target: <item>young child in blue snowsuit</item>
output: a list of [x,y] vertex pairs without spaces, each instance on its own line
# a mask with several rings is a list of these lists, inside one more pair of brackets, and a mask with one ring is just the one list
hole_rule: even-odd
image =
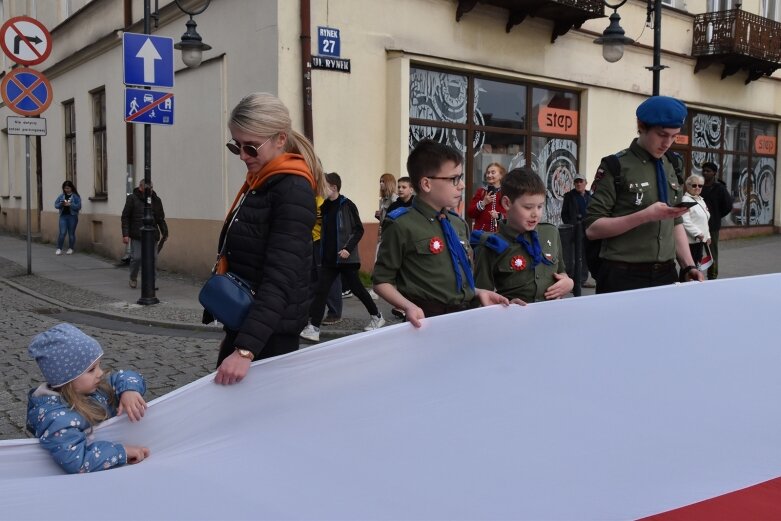
[[146,404],[142,396],[145,391],[144,379],[134,371],[118,371],[105,378],[99,363],[104,351],[97,341],[72,325],[63,323],[37,335],[28,348],[29,355],[36,360],[46,381],[37,388],[30,391],[28,396],[27,429],[39,439],[42,447],[50,452],[55,461],[68,473],[82,473],[104,470],[126,464],[138,463],[151,454],[148,448],[103,441],[91,441],[91,429],[99,423],[114,416],[126,413],[131,421],[139,421],[144,415]]

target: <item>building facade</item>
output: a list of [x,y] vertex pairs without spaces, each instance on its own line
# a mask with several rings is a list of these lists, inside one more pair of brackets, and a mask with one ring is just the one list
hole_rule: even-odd
[[[635,43],[626,47],[622,60],[608,64],[595,40],[608,25],[602,0],[212,0],[207,9],[195,17],[200,35],[211,47],[199,68],[189,69],[177,60],[174,87],[175,125],[152,128],[151,180],[165,205],[171,238],[159,260],[162,267],[204,276],[212,266],[221,221],[244,177],[243,163],[226,150],[228,113],[241,97],[254,90],[276,93],[290,108],[296,129],[303,131],[311,120],[311,135],[326,170],[341,173],[344,193],[357,203],[367,231],[360,246],[365,270],[370,270],[374,254],[379,177],[386,171],[402,177],[409,148],[424,137],[450,143],[465,153],[466,201],[481,184],[485,166],[497,160],[508,168],[529,164],[548,186],[547,220],[558,224],[561,202],[578,171],[591,179],[602,156],[625,148],[636,134],[635,108],[652,90],[653,27],[647,27],[647,1],[630,0],[619,9],[622,26]],[[722,237],[773,233],[781,224],[776,176],[778,124],[781,119],[781,51],[778,0],[749,0],[738,8],[728,1],[662,1],[660,93],[681,98],[690,108],[690,117],[674,148],[686,157],[687,172],[698,172],[707,159],[721,165],[723,179],[736,201],[732,212],[725,220]],[[78,231],[79,245],[116,258],[124,254],[119,217],[128,192],[144,174],[143,126],[125,123],[122,32],[143,32],[143,0],[0,0],[1,20],[24,14],[40,19],[52,33],[53,51],[44,63],[33,67],[49,77],[55,100],[42,116],[47,119],[48,135],[32,139],[33,229],[49,242],[57,236],[57,213],[52,205],[65,178],[73,180],[84,200]],[[0,228],[15,232],[26,230],[24,137],[0,133]],[[187,16],[172,2],[161,0],[155,34],[180,39]],[[179,1],[186,9],[200,8],[204,0]],[[12,111],[0,107],[0,128]],[[13,64],[4,57],[2,72],[8,74]]]

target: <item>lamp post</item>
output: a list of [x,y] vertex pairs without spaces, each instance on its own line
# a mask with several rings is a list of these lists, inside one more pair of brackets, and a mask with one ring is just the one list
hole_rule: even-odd
[[[151,155],[151,124],[144,124],[144,205],[141,232],[141,297],[137,302],[142,305],[150,305],[160,303],[155,294],[155,250],[157,246],[154,239],[156,227],[152,206]],[[182,50],[182,60],[188,68],[194,68],[200,65],[202,58],[202,51],[212,49],[209,45],[203,43],[201,37],[196,30],[196,24],[192,17],[201,13],[207,9],[211,0],[206,0],[205,4],[198,10],[189,11],[180,5],[180,0],[175,0],[177,7],[183,12],[190,16],[190,20],[186,22],[187,30],[182,37],[182,41],[174,45],[174,48]],[[150,0],[144,0],[144,34],[151,34],[151,21],[153,17],[157,23],[159,12],[151,13]]]
[[[604,31],[602,36],[594,40],[594,43],[603,45],[603,56],[605,60],[612,63],[620,60],[623,55],[624,46],[634,41],[626,36],[620,25],[620,17],[617,9],[625,4],[627,0],[622,0],[616,4],[611,4],[607,0],[603,0],[604,5],[614,10],[610,18],[610,24]],[[647,0],[647,18],[648,22],[653,12],[654,24],[653,65],[645,68],[652,71],[653,83],[651,93],[655,96],[660,94],[660,73],[666,66],[661,65],[661,14],[662,4],[661,0]]]

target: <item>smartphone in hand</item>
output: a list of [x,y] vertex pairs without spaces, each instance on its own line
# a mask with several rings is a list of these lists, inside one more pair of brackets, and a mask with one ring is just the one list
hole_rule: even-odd
[[694,201],[682,201],[674,205],[675,208],[690,208],[697,205],[698,203]]

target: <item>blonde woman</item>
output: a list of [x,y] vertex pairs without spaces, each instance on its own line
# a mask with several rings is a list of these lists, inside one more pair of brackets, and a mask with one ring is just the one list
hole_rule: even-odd
[[[381,223],[383,222],[390,206],[398,198],[396,177],[389,173],[385,173],[380,177],[379,200],[379,208],[375,213],[375,217]],[[379,228],[381,234],[381,225]]]
[[255,290],[255,303],[238,331],[227,330],[219,352],[216,383],[228,385],[240,382],[247,373],[252,360],[280,355],[298,349],[298,334],[306,326],[309,308],[313,292],[312,277],[313,264],[312,231],[316,221],[315,195],[323,195],[323,171],[309,140],[292,129],[288,108],[275,96],[268,93],[254,93],[244,97],[231,112],[228,128],[232,139],[225,146],[246,165],[247,174],[225,221],[218,245],[218,251],[224,251],[217,268],[218,273],[231,272],[249,282]]
[[685,184],[686,192],[681,199],[685,202],[692,202],[696,203],[687,213],[683,215],[683,225],[686,232],[693,260],[697,265],[703,257],[703,244],[710,245],[711,239],[708,223],[710,217],[710,213],[704,200],[701,196],[702,188],[704,184],[704,177],[697,174],[692,174],[687,178]]

